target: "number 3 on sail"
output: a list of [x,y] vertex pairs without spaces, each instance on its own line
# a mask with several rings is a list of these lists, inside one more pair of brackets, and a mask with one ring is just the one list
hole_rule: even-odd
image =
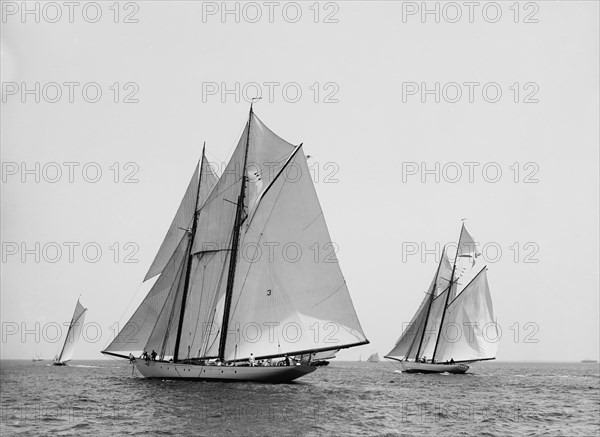
[[498,337],[489,287],[487,280],[487,267],[478,266],[477,259],[480,255],[475,243],[463,224],[453,264],[449,259],[444,248],[435,276],[418,310],[392,350],[385,357],[400,362],[404,373],[465,373],[469,368],[467,363],[495,359]]
[[[103,350],[104,354],[130,359],[142,375],[148,378],[288,382],[314,371],[323,353],[368,343],[356,314],[343,275],[337,262],[316,262],[312,249],[316,243],[324,247],[331,241],[301,145],[293,146],[269,130],[254,113],[251,106],[248,121],[230,160],[219,180],[212,171],[203,154],[173,221],[145,279],[159,275],[147,296],[112,342]],[[329,335],[332,323],[337,328],[335,336]],[[292,245],[294,250],[280,250]]]

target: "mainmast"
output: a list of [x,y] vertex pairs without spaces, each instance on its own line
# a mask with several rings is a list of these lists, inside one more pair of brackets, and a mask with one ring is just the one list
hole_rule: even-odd
[[[434,279],[433,289],[432,289],[424,324],[423,329],[421,336],[421,340],[419,342],[419,346],[415,357],[415,361],[417,361],[421,350],[430,313],[433,302],[435,296],[434,295],[437,288],[437,282],[442,262],[444,261],[445,252],[446,246],[444,245],[442,252],[441,257]],[[408,359],[408,353],[406,359]],[[412,344],[411,347],[412,350]]]
[[221,333],[219,347],[219,361],[224,361],[225,355],[226,337],[227,337],[231,305],[237,260],[237,256],[239,243],[240,231],[243,220],[246,183],[246,169],[249,146],[251,124],[253,111],[252,102],[251,104],[249,114],[246,143],[242,171],[242,179],[240,191],[237,202],[236,212],[232,234],[232,243],[227,284],[225,298],[223,317],[221,328]]
[[436,340],[436,344],[434,350],[432,358],[432,363],[434,363],[437,350],[439,344],[440,336],[442,333],[444,319],[447,311],[447,307],[452,289],[457,260],[459,253],[461,245],[461,240],[464,228],[464,222],[463,222],[460,233],[454,261],[447,294],[444,306],[440,323],[440,326]]
[[188,293],[191,271],[192,260],[193,256],[192,251],[193,241],[197,226],[198,202],[202,177],[203,164],[205,155],[205,143],[204,141],[200,166],[199,177],[191,230],[189,232],[189,240],[190,238],[187,260],[186,272],[181,304],[179,318],[173,361],[177,363],[179,356],[179,349],[183,325],[186,303]]

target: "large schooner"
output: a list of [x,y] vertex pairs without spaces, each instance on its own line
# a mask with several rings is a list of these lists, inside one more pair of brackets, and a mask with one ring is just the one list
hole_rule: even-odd
[[393,349],[385,357],[400,362],[403,371],[409,373],[465,373],[469,368],[468,364],[472,362],[495,359],[499,339],[487,277],[487,267],[479,265],[477,259],[480,255],[476,245],[463,223],[453,264],[448,257],[445,246],[433,280],[419,308]]
[[63,346],[59,354],[54,358],[53,365],[58,366],[64,366],[72,359],[76,345],[81,335],[87,309],[83,307],[78,299],[66,336]]
[[[145,356],[132,361],[141,374],[148,378],[239,381],[288,382],[314,371],[318,367],[309,359],[322,360],[323,353],[368,343],[357,316],[335,254],[302,147],[290,144],[269,130],[254,113],[251,105],[248,120],[235,150],[221,177],[217,178],[203,153],[175,217],[144,280],[160,275],[143,301],[116,337],[102,352],[108,355],[125,358]],[[293,357],[304,357],[300,363]]]

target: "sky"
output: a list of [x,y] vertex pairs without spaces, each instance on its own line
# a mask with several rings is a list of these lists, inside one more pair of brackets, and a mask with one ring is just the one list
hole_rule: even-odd
[[73,7],[33,2],[25,15],[20,2],[2,2],[1,205],[1,359],[55,356],[78,298],[88,309],[86,327],[74,359],[96,359],[150,288],[141,282],[168,228],[206,141],[208,159],[218,166],[227,161],[246,122],[250,97],[261,95],[254,112],[273,130],[292,144],[304,143],[319,198],[356,311],[371,344],[339,353],[339,359],[365,359],[371,352],[388,353],[415,312],[435,272],[442,245],[457,240],[463,218],[487,261],[490,287],[501,334],[497,360],[576,360],[599,357],[599,6],[597,2],[478,2],[474,9],[459,3],[421,2],[227,3],[228,13],[221,2],[154,2],[91,5],[82,1]]

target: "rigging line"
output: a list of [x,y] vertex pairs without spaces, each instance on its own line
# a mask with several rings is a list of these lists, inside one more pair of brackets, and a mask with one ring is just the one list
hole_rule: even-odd
[[447,306],[448,309],[452,304],[453,303],[467,291],[467,289],[480,274],[485,270],[487,270],[487,266],[484,266],[471,280],[463,289]]
[[[213,192],[215,191],[218,186],[218,182],[217,183],[210,194],[205,201],[200,207],[197,211],[198,213],[208,205],[219,198],[224,193],[239,182],[243,177],[243,175],[242,175],[231,183],[231,184],[219,192],[217,192],[213,197]],[[219,181],[223,179],[221,178],[217,181]]]
[[[161,278],[163,271],[156,275],[157,277],[152,286],[145,296],[128,318],[126,323],[123,326],[125,327],[144,303],[158,282]],[[141,282],[138,286],[136,291],[132,297],[119,318],[119,322],[123,320],[126,313],[131,309],[133,301],[137,298],[141,288],[145,282]],[[185,233],[179,241],[175,247],[175,249],[165,267],[166,268],[170,262],[174,259],[177,253],[182,241],[185,237]],[[116,339],[120,335],[123,330],[120,330],[115,339],[109,341],[109,343],[105,345],[104,350],[106,350]],[[157,293],[157,295],[161,293]]]
[[330,295],[326,297],[322,300],[314,305],[313,305],[312,309],[313,308],[321,304],[339,292],[346,284],[346,280],[344,279],[341,285],[330,294]]
[[[146,296],[138,306],[138,307],[130,317],[124,327],[127,326],[133,317],[137,312],[145,303],[146,299],[155,297],[161,294],[163,290],[154,294],[150,296],[154,288],[161,279],[163,273],[171,261],[175,261],[177,253],[180,251],[180,247],[182,242],[185,234],[180,240],[175,249],[163,271],[159,274],[157,279],[149,291]],[[141,325],[142,326],[145,324],[152,308],[150,305],[147,305],[149,309],[148,309],[144,318]],[[178,269],[175,269],[174,281],[177,274]],[[160,313],[154,311],[155,314],[159,315]],[[170,269],[173,270],[173,266],[171,265]]]
[[304,231],[310,227],[313,223],[321,217],[323,217],[323,212],[320,206],[319,204],[320,213],[307,225],[301,230]]
[[[142,283],[139,283],[135,292],[131,298],[130,298],[129,302],[123,311],[119,319],[119,323],[120,322],[125,318],[125,314],[131,309],[133,301],[138,295],[140,291],[140,290],[144,284],[144,282],[140,282]],[[104,347],[104,351],[108,347],[113,343],[115,339],[110,340],[110,338],[108,342]],[[128,320],[133,316],[139,307],[139,304],[136,308],[132,313]],[[142,301],[147,297],[148,292]],[[121,332],[120,330],[119,333]]]

